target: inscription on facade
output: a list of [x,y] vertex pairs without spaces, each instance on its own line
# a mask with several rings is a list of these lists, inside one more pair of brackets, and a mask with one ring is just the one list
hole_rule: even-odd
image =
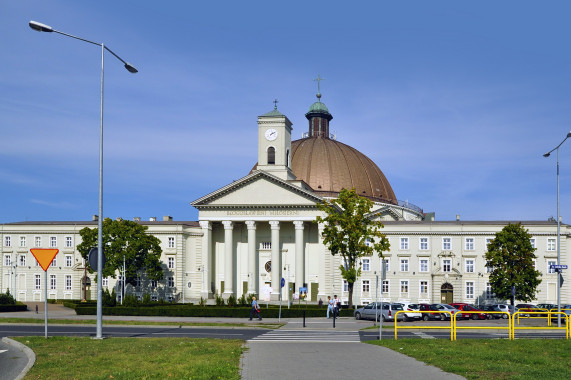
[[240,216],[293,216],[300,215],[300,212],[296,210],[268,210],[270,211],[262,210],[234,210],[232,211],[227,211],[227,215]]

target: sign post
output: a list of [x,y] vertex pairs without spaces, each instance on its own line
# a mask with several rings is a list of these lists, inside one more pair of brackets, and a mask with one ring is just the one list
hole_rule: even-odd
[[45,338],[49,337],[47,336],[48,327],[48,304],[47,300],[48,296],[47,287],[48,289],[47,271],[52,262],[59,251],[58,249],[32,248],[34,249],[29,249],[34,256],[37,261],[45,272],[44,280],[45,286],[45,291],[44,295],[45,307],[44,313],[45,317]]

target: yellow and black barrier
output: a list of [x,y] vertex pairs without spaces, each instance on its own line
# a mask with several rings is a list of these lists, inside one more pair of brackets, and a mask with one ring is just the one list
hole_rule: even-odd
[[[522,310],[518,310],[513,316],[511,335],[513,340],[515,337],[515,330],[565,330],[566,335],[566,339],[569,339],[570,334],[569,317],[564,311],[559,312],[545,309],[526,309]],[[519,326],[519,319],[521,318],[548,319],[547,326]],[[560,315],[565,322],[565,327],[557,327],[551,326],[551,319],[555,316],[559,316]],[[515,321],[515,320],[517,320],[517,327]]]
[[454,320],[452,317],[452,313],[448,311],[432,311],[434,310],[428,311],[412,311],[415,313],[420,313],[443,314],[448,314],[450,318],[450,326],[420,326],[414,325],[398,326],[397,317],[399,313],[412,313],[408,310],[401,310],[396,313],[394,318],[395,328],[395,340],[399,339],[397,335],[399,329],[450,329],[451,342],[454,340]]

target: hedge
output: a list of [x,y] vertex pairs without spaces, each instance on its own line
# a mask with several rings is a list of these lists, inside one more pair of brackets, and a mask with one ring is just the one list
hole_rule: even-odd
[[[158,316],[181,317],[217,317],[240,318],[249,318],[251,307],[207,306],[206,307],[175,304],[171,305],[158,305],[150,307],[146,306],[142,307],[123,307],[119,306],[102,308],[103,315],[142,316]],[[297,307],[288,309],[287,306],[282,306],[281,313],[281,317],[286,318],[302,318],[305,310],[305,317],[324,317],[326,314],[326,308],[306,308]],[[278,318],[279,312],[279,307],[273,305],[268,308],[261,304],[261,316],[267,318]],[[90,306],[76,305],[75,310],[77,315],[96,315],[96,306]],[[340,316],[353,316],[353,309],[341,309]]]
[[14,305],[0,305],[0,312],[13,312],[26,311],[28,310],[26,305],[24,304],[18,304]]

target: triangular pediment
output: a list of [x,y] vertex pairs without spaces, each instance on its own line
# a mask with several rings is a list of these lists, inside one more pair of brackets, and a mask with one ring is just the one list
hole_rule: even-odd
[[308,186],[293,184],[263,171],[255,171],[250,174],[203,197],[191,202],[191,205],[199,209],[215,207],[231,208],[236,207],[246,207],[250,206],[257,207],[264,206],[281,207],[315,207],[315,204],[321,202],[322,198],[314,194]]

